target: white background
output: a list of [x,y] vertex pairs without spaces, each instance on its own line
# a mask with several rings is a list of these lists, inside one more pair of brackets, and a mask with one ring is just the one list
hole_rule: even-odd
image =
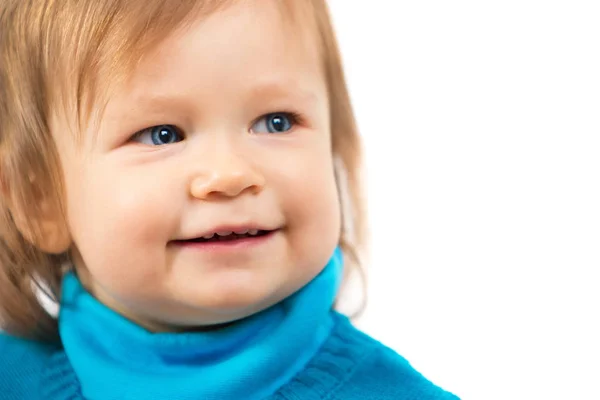
[[588,1],[453,1],[329,0],[345,63],[348,81],[366,151],[369,204],[372,235],[369,306],[359,326],[406,357],[415,367],[435,383],[467,399],[600,399],[600,91],[600,2]]

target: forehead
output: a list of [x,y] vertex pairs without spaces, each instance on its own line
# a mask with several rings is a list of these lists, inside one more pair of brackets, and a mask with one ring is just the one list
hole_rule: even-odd
[[[286,10],[274,0],[256,2],[237,2],[210,15],[197,18],[164,39],[160,44],[143,54],[138,65],[120,91],[114,94],[116,98],[126,97],[131,101],[144,101],[149,97],[159,99],[175,92],[180,98],[205,93],[230,98],[231,92],[269,92],[275,94],[287,90],[294,90],[310,96],[311,88],[324,86],[323,74],[319,51],[312,32],[302,23],[285,14]],[[106,112],[111,111],[110,101]]]

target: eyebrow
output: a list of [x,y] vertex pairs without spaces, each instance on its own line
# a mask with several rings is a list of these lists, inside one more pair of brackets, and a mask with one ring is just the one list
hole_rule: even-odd
[[[243,100],[248,101],[252,101],[258,98],[292,98],[305,104],[312,104],[318,101],[318,96],[314,92],[304,89],[295,81],[288,79],[283,80],[271,78],[267,78],[257,82],[248,88],[244,88]],[[185,110],[191,106],[188,97],[177,93],[151,93],[147,95],[142,95],[136,98],[132,99],[132,106],[143,110],[158,111],[163,110],[168,107],[174,107]]]
[[301,88],[297,82],[289,80],[266,79],[250,88],[249,93],[249,98],[264,97],[287,97],[291,96],[300,100],[306,103],[312,103],[318,101],[318,96],[314,92]]
[[[164,113],[171,114],[174,109],[184,114],[191,112],[192,104],[188,95],[183,95],[176,92],[149,92],[140,91],[139,94],[131,97],[128,105],[124,108],[117,110],[112,110],[110,117],[122,120],[129,112],[138,113],[147,113],[157,115]],[[279,79],[270,77],[262,79],[248,88],[244,88],[243,98],[242,102],[249,103],[255,101],[259,98],[265,98],[275,102],[279,99],[290,99],[305,106],[311,107],[317,104],[319,100],[319,96],[314,92],[301,87],[298,82],[290,79]]]

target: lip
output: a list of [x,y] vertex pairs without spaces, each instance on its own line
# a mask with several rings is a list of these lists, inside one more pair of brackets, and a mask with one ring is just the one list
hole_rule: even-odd
[[243,225],[220,225],[205,231],[193,236],[182,239],[177,240],[177,242],[182,241],[187,241],[196,239],[215,234],[218,232],[235,232],[233,233],[247,232],[252,230],[263,231],[274,231],[279,228],[270,228],[263,225],[253,224],[245,224]]
[[[240,251],[247,250],[268,244],[270,242],[279,234],[280,229],[266,230],[268,229],[260,229],[269,232],[261,236],[248,237],[239,239],[219,241],[211,241],[201,242],[193,241],[193,239],[172,241],[171,244],[179,248],[190,249],[211,253],[220,253],[234,251]],[[228,231],[226,228],[221,231]]]

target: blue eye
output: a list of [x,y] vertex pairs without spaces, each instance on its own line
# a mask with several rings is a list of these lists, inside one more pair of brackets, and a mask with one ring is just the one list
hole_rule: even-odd
[[260,118],[251,128],[252,132],[257,133],[262,133],[266,132],[271,133],[283,133],[289,131],[297,121],[296,122],[297,118],[294,114],[284,112],[276,113],[268,114]]
[[172,125],[161,125],[145,129],[135,134],[132,140],[144,144],[157,146],[175,143],[183,140],[183,137],[177,128]]

